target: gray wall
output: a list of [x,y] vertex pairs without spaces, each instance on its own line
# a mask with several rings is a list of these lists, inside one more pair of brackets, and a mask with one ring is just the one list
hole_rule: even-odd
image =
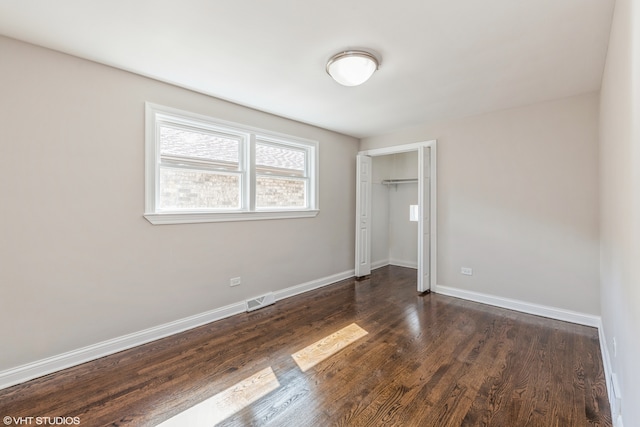
[[390,262],[391,264],[417,268],[417,241],[418,233],[417,222],[409,222],[409,205],[418,203],[418,183],[391,185],[380,184],[383,179],[417,179],[418,173],[418,161],[417,152],[409,152],[372,157],[372,252],[371,256],[372,264]]
[[[359,143],[356,139],[256,111],[116,69],[5,38],[0,38],[0,192],[2,199],[0,230],[0,336],[2,340],[0,371],[234,303],[265,293],[354,269],[355,159]],[[144,101],[177,108],[320,142],[320,214],[314,219],[305,219],[153,226],[143,218],[144,202]],[[230,277],[242,276],[241,286],[229,288]]]
[[[417,268],[418,223],[409,221],[409,205],[418,205],[418,183],[402,184],[389,187],[390,216],[389,223],[389,258],[391,264],[403,265]],[[392,159],[391,172],[389,178],[394,179],[418,179],[418,153],[414,152],[400,153],[391,155]]]
[[[601,92],[600,121],[601,256],[601,290],[602,320],[613,372],[617,374],[622,391],[622,410],[625,426],[636,426],[640,424],[640,340],[640,231],[640,3],[630,0],[616,0],[615,10]],[[614,339],[617,344],[617,354],[614,348]]]
[[372,158],[372,190],[371,201],[372,205],[371,256],[371,261],[373,266],[388,264],[389,258],[389,220],[390,216],[389,189],[387,185],[381,184],[381,181],[389,178],[391,172],[392,156],[378,156]]
[[[402,131],[361,140],[360,150],[364,150],[434,139],[438,139],[438,284],[471,291],[595,315],[599,314],[598,262],[599,258],[598,195],[598,94],[593,93],[575,97],[461,119],[424,125]],[[460,267],[473,267],[473,276],[460,275]]]

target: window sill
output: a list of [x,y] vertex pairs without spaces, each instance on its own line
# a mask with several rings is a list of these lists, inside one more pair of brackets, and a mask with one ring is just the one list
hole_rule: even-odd
[[152,225],[180,224],[193,223],[226,222],[257,220],[289,219],[300,218],[309,218],[318,216],[319,210],[306,210],[302,211],[275,211],[253,212],[214,213],[147,213],[143,215]]

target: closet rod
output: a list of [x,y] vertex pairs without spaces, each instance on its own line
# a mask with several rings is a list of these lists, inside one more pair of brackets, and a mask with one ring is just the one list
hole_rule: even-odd
[[419,179],[391,179],[387,180],[382,180],[381,184],[390,185],[402,184],[409,183],[417,183]]

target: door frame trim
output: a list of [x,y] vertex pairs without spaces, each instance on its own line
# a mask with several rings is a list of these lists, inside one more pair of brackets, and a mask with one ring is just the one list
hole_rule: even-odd
[[[430,253],[429,290],[436,289],[437,280],[436,282],[437,274],[437,139],[425,141],[391,146],[380,148],[366,150],[358,152],[357,155],[363,155],[373,157],[395,154],[414,151],[419,151],[419,149],[427,147],[431,149],[430,158],[430,173],[429,177],[430,193],[429,204],[430,202],[430,239],[429,243]],[[357,199],[355,203],[360,203]],[[419,182],[419,186],[423,184]]]
[[[356,278],[369,276],[371,272],[371,248],[370,233],[372,225],[371,218],[372,160],[370,156],[358,155],[356,158],[356,173],[357,177],[356,190],[356,226],[355,235],[356,239],[355,248],[355,267],[354,269]],[[363,168],[366,164],[367,181],[363,180]],[[366,223],[364,230],[362,225]],[[363,218],[363,211],[366,215]],[[362,206],[364,200],[365,206]],[[367,185],[363,186],[366,181]]]

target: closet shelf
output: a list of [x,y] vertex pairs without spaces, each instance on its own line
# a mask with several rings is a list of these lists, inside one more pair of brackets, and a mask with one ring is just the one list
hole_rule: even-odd
[[389,185],[405,184],[412,183],[418,183],[418,179],[389,179],[387,180],[382,180],[380,184]]

